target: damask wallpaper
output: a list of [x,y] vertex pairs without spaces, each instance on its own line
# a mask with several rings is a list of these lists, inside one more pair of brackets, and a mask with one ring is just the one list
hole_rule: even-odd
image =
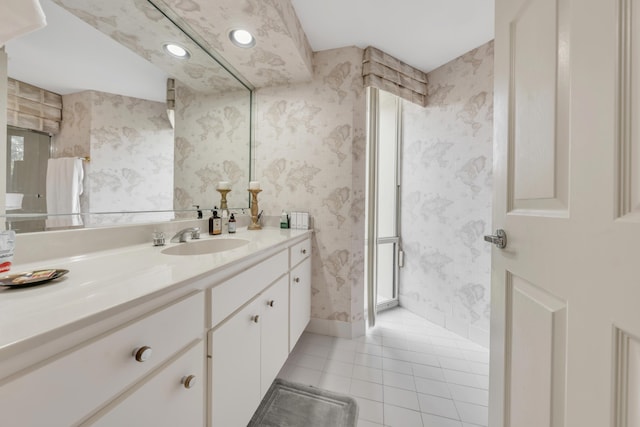
[[406,266],[401,270],[400,304],[418,314],[484,345],[488,345],[490,301],[490,262],[491,246],[483,241],[483,234],[491,234],[493,111],[493,42],[489,42],[429,73],[428,104],[425,108],[403,101],[403,123],[404,141],[402,187],[402,235]]
[[314,230],[312,269],[312,328],[319,332],[350,336],[364,331],[364,254],[365,93],[362,82],[362,49],[351,47],[314,53],[314,74],[312,82],[258,89],[256,93],[256,142],[255,159],[256,177],[261,181],[264,192],[260,193],[260,208],[270,215],[277,215],[283,210],[309,211],[312,216]]

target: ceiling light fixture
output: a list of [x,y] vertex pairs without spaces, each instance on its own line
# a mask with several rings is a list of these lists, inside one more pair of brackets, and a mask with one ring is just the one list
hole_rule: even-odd
[[175,43],[163,43],[163,49],[169,54],[174,57],[181,59],[189,59],[191,55],[189,51],[185,48]]
[[229,32],[229,37],[232,43],[237,46],[243,48],[249,48],[255,46],[256,41],[252,34],[249,31],[241,29],[234,29]]

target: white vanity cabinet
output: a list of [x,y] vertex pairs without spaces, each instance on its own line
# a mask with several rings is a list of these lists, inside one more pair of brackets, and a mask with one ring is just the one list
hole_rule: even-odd
[[291,351],[304,331],[310,321],[311,307],[311,244],[310,239],[308,239],[290,248],[291,271],[290,274],[290,322],[289,326],[290,344],[289,350]]
[[[294,346],[309,321],[310,305],[310,240],[306,239],[257,265],[228,281],[213,288],[211,297],[212,319],[220,319],[219,312],[227,313],[240,302],[234,289],[238,286],[237,278],[242,275],[243,287],[250,286],[259,290],[250,296],[244,295],[245,301],[241,308],[219,323],[213,325],[214,329],[209,333],[209,360],[211,420],[211,427],[242,426],[247,424],[287,359],[290,349]],[[292,271],[291,260],[297,263]]]
[[[168,360],[195,340],[202,338],[204,321],[204,297],[202,291],[160,308],[116,329],[67,351],[12,377],[0,385],[0,424],[13,427],[30,426],[66,426],[75,425],[84,420],[151,373],[161,369]],[[203,411],[203,401],[196,396],[195,403]],[[137,425],[157,425],[138,420]],[[204,365],[204,351],[197,356]]]

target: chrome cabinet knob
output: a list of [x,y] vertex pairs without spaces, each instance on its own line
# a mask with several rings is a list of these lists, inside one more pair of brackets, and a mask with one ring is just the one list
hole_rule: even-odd
[[195,385],[196,381],[196,376],[194,375],[189,375],[182,378],[181,383],[184,387],[186,389],[190,389]]
[[152,354],[152,350],[151,347],[147,346],[144,346],[137,348],[133,351],[133,355],[136,361],[141,363],[146,361],[150,359]]
[[274,307],[274,305],[275,301],[273,300],[271,300],[267,302],[267,305],[270,307]]
[[259,323],[259,317],[261,316],[257,315],[255,315],[250,319],[255,323]]
[[300,282],[300,278],[299,277],[296,277],[292,280],[296,283],[299,283]]
[[308,253],[307,252],[307,250],[305,249],[301,249],[301,253],[304,254]]

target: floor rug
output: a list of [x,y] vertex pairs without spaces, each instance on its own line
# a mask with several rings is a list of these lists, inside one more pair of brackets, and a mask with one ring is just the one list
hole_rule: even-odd
[[331,392],[314,387],[288,382],[280,379],[276,379],[266,394],[247,427],[356,427],[358,410],[357,404],[353,398]]

